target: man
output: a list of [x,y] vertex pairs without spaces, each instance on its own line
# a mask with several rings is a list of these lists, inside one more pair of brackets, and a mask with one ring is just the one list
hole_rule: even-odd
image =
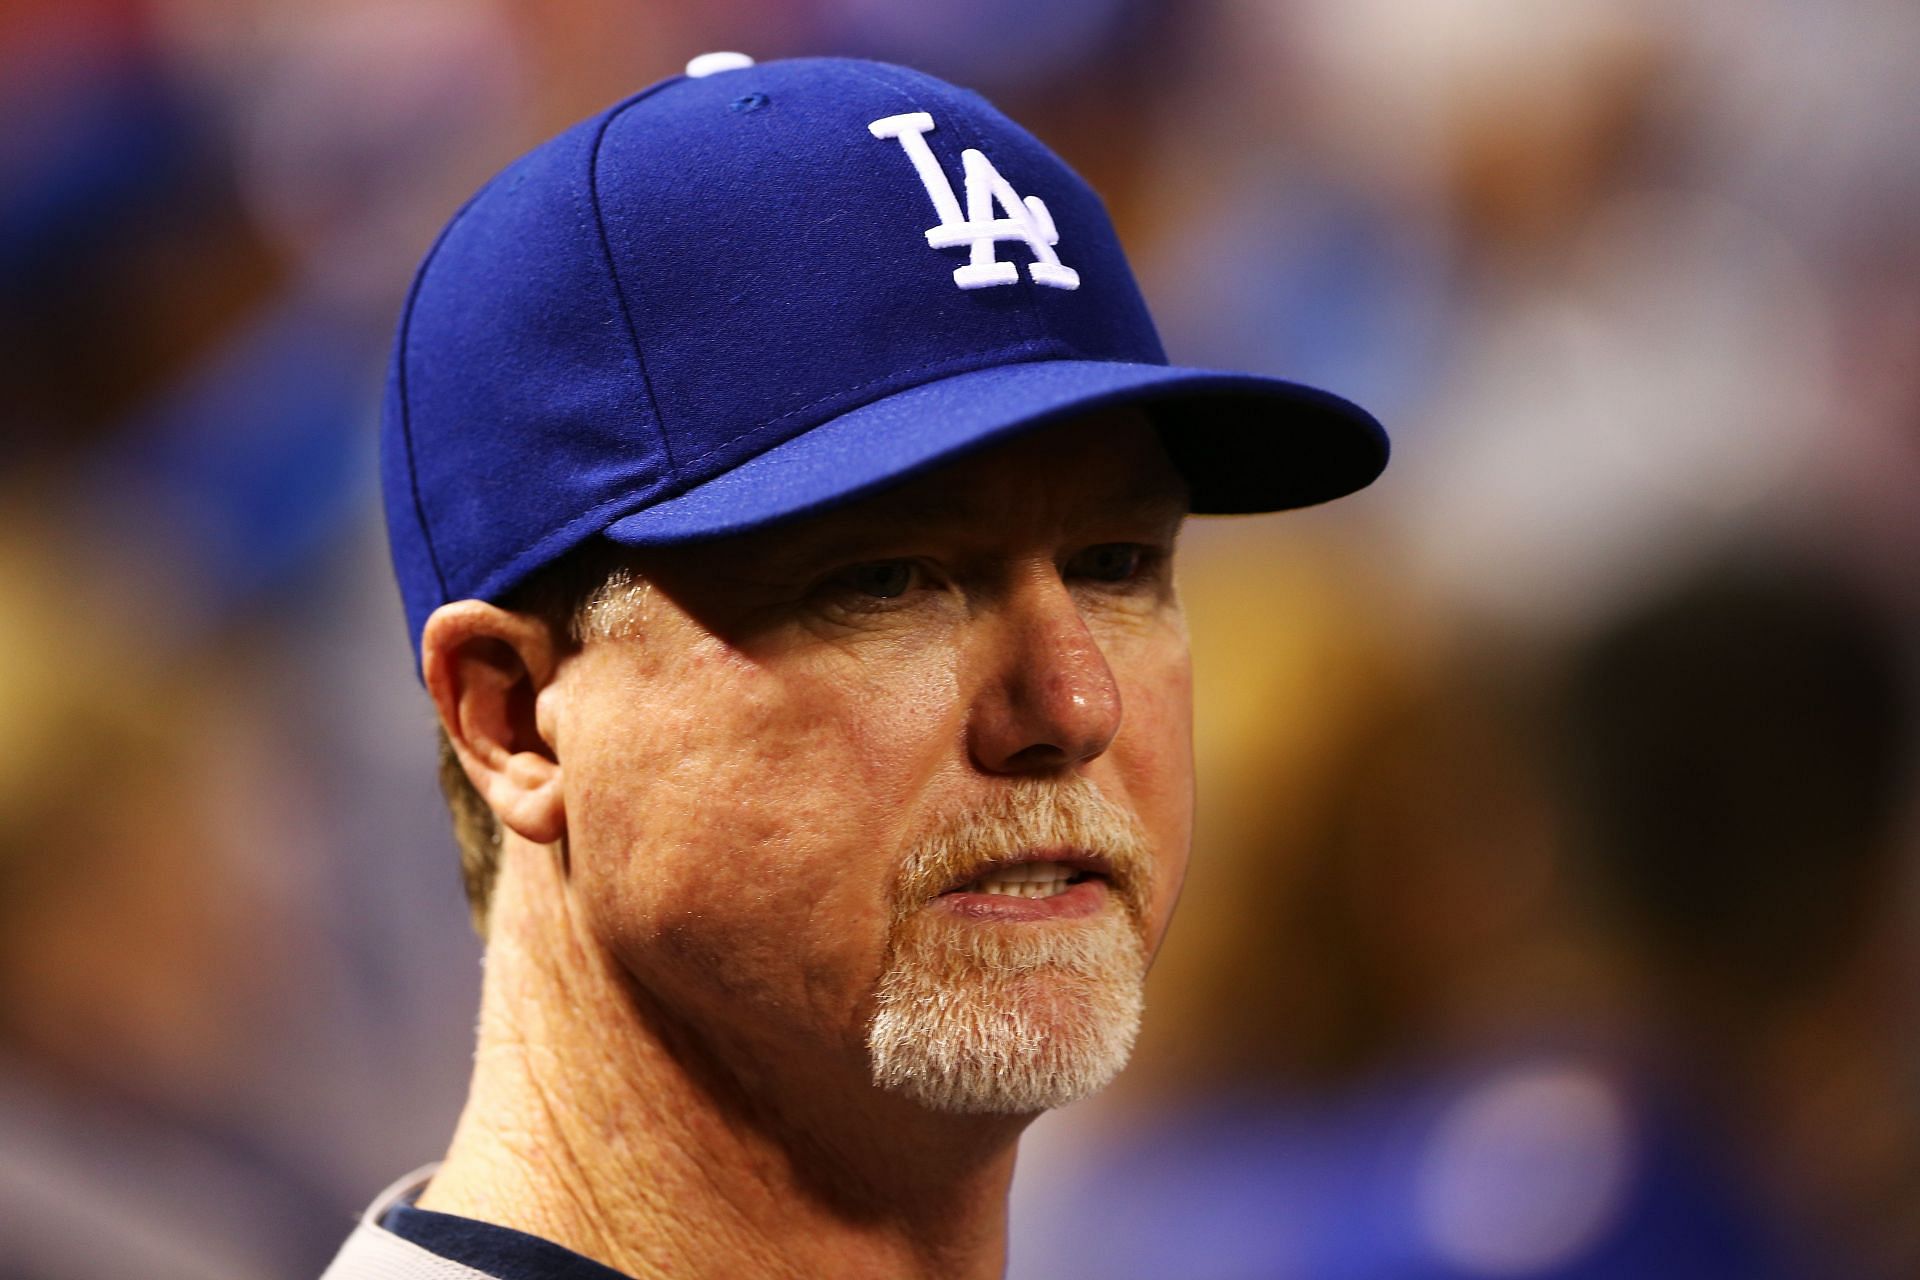
[[1038,142],[971,93],[879,63],[711,56],[522,157],[458,214],[422,265],[399,328],[384,424],[384,480],[394,557],[425,684],[439,713],[476,916],[488,941],[480,1040],[469,1102],[444,1163],[395,1187],[370,1210],[328,1276],[991,1276],[1004,1265],[1005,1201],[1018,1134],[1037,1113],[1099,1089],[1122,1067],[1139,1017],[1141,979],[1167,924],[1187,856],[1191,803],[1188,650],[1170,567],[1184,514],[1298,507],[1360,488],[1385,465],[1385,439],[1371,417],[1333,396],[1269,379],[1169,368],[1098,198]]

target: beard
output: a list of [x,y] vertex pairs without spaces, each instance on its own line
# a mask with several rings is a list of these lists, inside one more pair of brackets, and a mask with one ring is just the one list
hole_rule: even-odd
[[[1125,1065],[1139,1029],[1148,959],[1146,924],[1153,847],[1138,822],[1084,779],[1044,782],[1028,779],[1011,784],[990,803],[940,827],[910,849],[895,895],[888,950],[867,1032],[874,1083],[937,1111],[966,1114],[1028,1114],[1065,1105],[1106,1087]],[[1102,856],[1112,863],[1108,886],[1124,909],[1070,922],[975,926],[924,908],[934,897],[990,862],[1063,846]]]

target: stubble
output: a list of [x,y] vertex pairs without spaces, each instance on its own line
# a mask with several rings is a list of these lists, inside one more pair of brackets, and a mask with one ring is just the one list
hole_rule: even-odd
[[[911,848],[896,888],[888,952],[867,1033],[874,1082],[938,1111],[973,1114],[1028,1114],[1064,1105],[1104,1088],[1125,1066],[1140,1025],[1147,962],[1146,923],[1154,850],[1140,823],[1083,778],[1016,781],[990,801],[942,825]],[[995,861],[1063,847],[1106,858],[1113,868],[1107,887],[1120,906],[1084,919],[984,925],[925,908],[941,891]]]

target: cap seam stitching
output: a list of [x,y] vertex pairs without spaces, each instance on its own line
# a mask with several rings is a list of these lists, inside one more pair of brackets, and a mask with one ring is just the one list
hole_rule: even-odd
[[657,397],[653,388],[644,353],[639,342],[626,289],[611,250],[600,199],[598,176],[599,162],[605,137],[612,124],[627,111],[661,90],[680,82],[685,76],[668,79],[635,96],[608,113],[596,131],[588,156],[588,204],[600,248],[646,397],[653,431],[665,460],[668,476],[677,473],[678,465],[662,421]]
[[440,561],[420,488],[416,453],[411,428],[411,405],[409,368],[413,318],[425,280],[447,240],[478,202],[501,178],[497,175],[464,203],[435,238],[411,283],[403,309],[399,329],[398,383],[401,435],[405,450],[410,497],[441,601],[445,602],[449,595],[445,572]]

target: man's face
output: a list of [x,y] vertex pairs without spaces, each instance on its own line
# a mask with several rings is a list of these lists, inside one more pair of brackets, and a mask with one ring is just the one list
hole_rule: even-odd
[[1161,938],[1185,868],[1192,814],[1188,642],[1170,571],[1185,490],[1144,419],[1132,412],[1095,417],[1001,445],[832,512],[730,540],[647,553],[614,635],[591,637],[542,696],[562,770],[575,905],[586,925],[679,1030],[738,1074],[778,1079],[862,1063],[880,1086],[942,1110],[1025,1113],[1100,1087],[1123,1062],[1134,1031],[1144,965]]

